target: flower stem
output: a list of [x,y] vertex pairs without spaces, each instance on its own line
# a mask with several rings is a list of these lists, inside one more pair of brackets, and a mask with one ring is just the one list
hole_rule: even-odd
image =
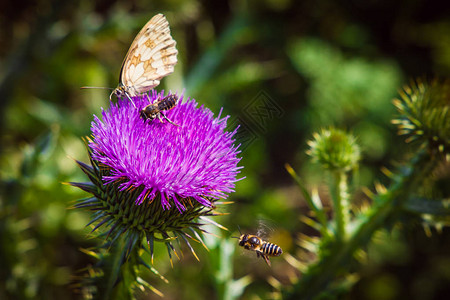
[[347,234],[346,229],[349,222],[349,199],[348,188],[347,175],[344,170],[338,170],[333,172],[332,176],[334,181],[331,185],[332,187],[332,197],[334,209],[334,215],[336,231],[336,237],[337,241],[341,241],[346,240]]
[[[102,295],[98,295],[103,299],[112,299],[113,295],[117,293],[117,283],[121,273],[127,269],[124,267],[125,261],[125,252],[121,249],[125,249],[125,242],[123,237],[120,237],[116,244],[114,244],[110,250],[110,253],[103,257],[107,259],[100,260],[100,264],[105,272],[105,283],[106,289],[104,290]],[[125,291],[121,291],[118,293],[123,295]],[[127,277],[122,274],[122,278]],[[129,296],[133,292],[129,291]],[[123,285],[119,285],[119,286],[123,288]],[[115,290],[116,285],[116,292]]]

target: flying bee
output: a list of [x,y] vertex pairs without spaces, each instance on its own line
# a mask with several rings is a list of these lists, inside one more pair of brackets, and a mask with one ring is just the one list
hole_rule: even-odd
[[164,114],[162,111],[166,111],[171,109],[175,107],[179,98],[176,95],[172,94],[165,97],[161,100],[156,101],[156,102],[148,105],[143,108],[140,112],[141,117],[145,120],[148,119],[153,120],[157,118],[162,122],[161,116],[165,119],[170,123],[174,125],[179,126],[179,125],[173,122],[168,118]]
[[281,248],[277,245],[273,243],[267,242],[263,240],[257,235],[245,234],[241,234],[239,238],[239,246],[241,246],[248,250],[256,252],[257,257],[262,257],[269,266],[271,265],[270,263],[269,256],[280,256],[283,252]]

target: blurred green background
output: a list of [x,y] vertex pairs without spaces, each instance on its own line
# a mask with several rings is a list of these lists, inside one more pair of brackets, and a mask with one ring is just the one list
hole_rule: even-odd
[[[364,156],[355,190],[355,199],[364,199],[359,186],[372,188],[375,181],[388,182],[379,169],[402,159],[409,148],[397,135],[390,121],[396,114],[391,102],[400,87],[416,76],[448,76],[450,72],[450,5],[442,1],[339,1],[317,0],[213,1],[180,0],[162,1],[27,1],[3,3],[0,13],[0,111],[1,115],[0,298],[8,298],[11,291],[20,291],[17,297],[32,299],[76,299],[80,297],[69,286],[78,270],[93,262],[78,249],[96,244],[85,227],[89,219],[89,212],[69,209],[74,200],[87,196],[82,192],[61,182],[87,180],[72,159],[88,161],[81,137],[89,135],[93,116],[109,106],[109,92],[105,90],[79,90],[81,86],[116,87],[122,61],[131,42],[142,26],[155,14],[162,13],[168,18],[179,53],[175,72],[163,80],[158,89],[182,91],[217,114],[222,107],[233,125],[242,124],[237,140],[242,144],[242,177],[230,199],[235,203],[223,209],[231,215],[215,219],[237,236],[237,225],[247,232],[256,232],[261,221],[269,228],[270,240],[279,244],[285,252],[296,254],[295,242],[299,232],[310,233],[297,219],[308,211],[299,191],[284,168],[284,163],[291,163],[310,187],[316,186],[326,199],[327,191],[321,170],[309,161],[304,151],[313,132],[330,125],[350,130],[358,137]],[[348,299],[437,299],[450,293],[450,237],[448,229],[427,239],[421,225],[412,221],[407,230],[376,239],[370,249],[372,259],[360,274],[361,280],[348,295]],[[171,268],[163,248],[157,249],[155,266],[171,283],[150,279],[169,299],[221,299],[211,275],[217,271],[211,255],[197,245],[198,263],[189,252]],[[263,262],[236,249],[233,265],[235,279],[250,274],[254,281],[243,293],[242,299],[266,299],[273,288],[265,281],[271,275],[286,285],[297,272],[281,258],[274,258],[270,269]],[[139,299],[159,298],[154,294],[139,293]],[[218,233],[228,239],[231,233]]]

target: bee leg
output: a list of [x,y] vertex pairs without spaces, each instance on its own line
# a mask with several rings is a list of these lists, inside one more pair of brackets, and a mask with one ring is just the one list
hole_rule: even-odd
[[271,264],[268,256],[261,254],[261,256],[262,256],[269,267],[271,266]]
[[180,127],[181,126],[173,122],[168,118],[161,112],[160,112],[158,116],[161,121],[162,121],[160,116],[161,114],[164,118],[166,120],[170,123],[176,126]]
[[257,257],[261,256],[265,261],[268,266],[270,267],[271,265],[270,261],[268,256],[259,251],[256,251]]
[[151,103],[155,104],[159,102],[160,100],[160,96],[157,97],[159,98],[155,99],[157,100],[152,102],[150,97],[148,93],[144,94],[147,96],[147,99],[150,104],[153,104]]

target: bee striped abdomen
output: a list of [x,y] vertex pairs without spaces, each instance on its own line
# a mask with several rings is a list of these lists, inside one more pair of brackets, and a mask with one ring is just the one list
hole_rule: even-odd
[[278,256],[282,254],[282,248],[277,245],[269,242],[265,242],[261,247],[261,252],[265,254],[265,255],[274,256]]
[[176,95],[172,94],[173,95],[169,95],[157,103],[158,108],[160,111],[169,110],[175,107],[178,100],[178,98]]

